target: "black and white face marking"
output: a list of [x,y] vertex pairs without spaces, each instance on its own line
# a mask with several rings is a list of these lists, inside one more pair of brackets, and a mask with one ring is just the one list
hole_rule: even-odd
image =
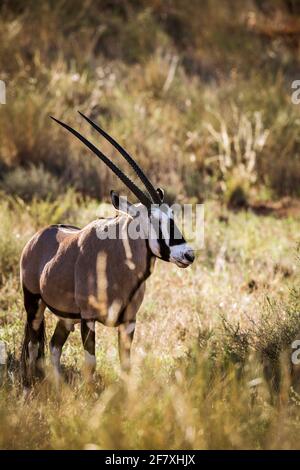
[[187,267],[193,263],[195,257],[193,249],[189,246],[181,233],[174,220],[174,213],[168,205],[164,204],[160,206],[152,208],[149,217],[150,221],[149,240],[149,246],[154,255],[166,261],[173,262],[178,266],[183,268]]
[[165,261],[174,263],[178,266],[184,268],[192,264],[195,258],[194,251],[187,243],[174,220],[174,214],[172,210],[167,204],[153,205],[148,209],[142,204],[132,204],[128,202],[126,198],[119,197],[119,195],[112,190],[111,195],[113,205],[117,210],[128,214],[135,222],[133,229],[137,229],[137,225],[141,227],[141,232],[144,238],[148,239],[150,249],[155,256]]

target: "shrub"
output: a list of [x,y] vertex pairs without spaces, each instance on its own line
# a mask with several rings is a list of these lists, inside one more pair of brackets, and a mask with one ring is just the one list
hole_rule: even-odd
[[34,198],[39,199],[43,199],[54,200],[64,189],[58,178],[49,172],[42,166],[35,166],[31,165],[28,169],[18,167],[11,171],[6,173],[1,183],[1,187],[8,193],[19,197],[26,201],[30,201]]

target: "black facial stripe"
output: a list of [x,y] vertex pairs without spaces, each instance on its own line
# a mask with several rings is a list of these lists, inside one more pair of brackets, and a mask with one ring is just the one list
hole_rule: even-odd
[[[169,224],[170,231],[170,235],[169,246],[173,246],[180,245],[186,243],[185,239],[184,238],[175,224],[174,219],[170,218],[170,226]],[[176,238],[175,236],[176,234]]]
[[162,233],[160,225],[159,226],[159,234],[158,241],[160,248],[160,253],[161,259],[163,259],[165,261],[169,261],[170,259],[170,248],[166,243]]
[[170,259],[170,249],[168,245],[167,245],[162,233],[161,226],[161,220],[159,219],[158,231],[156,223],[152,224],[151,227],[150,234],[154,229],[157,241],[159,245],[160,253],[160,258],[165,261],[169,261]]
[[161,226],[162,220],[160,216],[159,221],[158,230],[156,224],[152,224],[152,229],[154,229],[157,240],[160,250],[160,258],[166,261],[170,261],[171,247],[184,244],[186,243],[186,241],[176,225],[173,218],[169,217],[167,223],[168,233],[167,240],[164,238],[162,228]]

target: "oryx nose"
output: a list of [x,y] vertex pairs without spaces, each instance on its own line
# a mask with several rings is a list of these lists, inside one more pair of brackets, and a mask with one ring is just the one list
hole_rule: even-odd
[[187,261],[189,261],[191,263],[194,261],[195,257],[194,252],[192,251],[188,251],[190,252],[185,253],[185,255],[184,255]]

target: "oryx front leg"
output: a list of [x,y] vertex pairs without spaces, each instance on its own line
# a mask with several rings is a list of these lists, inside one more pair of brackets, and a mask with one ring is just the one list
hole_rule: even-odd
[[81,321],[81,334],[85,355],[85,363],[84,372],[87,379],[90,380],[96,368],[95,345],[95,321],[87,321],[83,319]]
[[51,339],[49,347],[50,347],[51,361],[53,368],[56,381],[59,381],[61,373],[61,366],[60,361],[63,347],[71,331],[74,331],[74,324],[63,320],[59,320],[57,324],[53,335]]
[[130,356],[132,343],[134,335],[135,327],[135,321],[131,321],[120,325],[118,329],[119,354],[122,371],[129,372],[131,367],[130,360]]

